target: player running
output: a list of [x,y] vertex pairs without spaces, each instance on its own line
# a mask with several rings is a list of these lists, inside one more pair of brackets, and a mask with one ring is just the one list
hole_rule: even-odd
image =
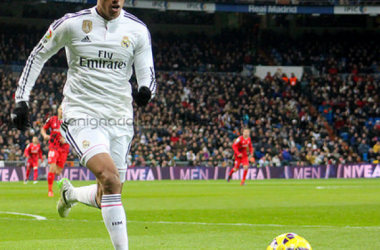
[[[48,182],[48,197],[54,197],[53,188],[53,184],[55,179],[55,175],[61,175],[62,171],[68,155],[70,147],[69,145],[62,136],[60,131],[60,127],[62,123],[62,108],[61,105],[58,109],[58,115],[50,117],[42,128],[41,133],[44,139],[49,141],[48,163],[50,164],[47,180]],[[50,135],[48,135],[46,131],[50,129]]]
[[228,176],[228,181],[230,181],[233,173],[237,171],[242,163],[244,170],[244,171],[242,180],[240,185],[245,185],[245,181],[249,166],[249,162],[248,151],[251,156],[253,154],[252,141],[251,143],[250,133],[250,129],[248,128],[244,128],[243,133],[243,135],[237,138],[233,144],[232,149],[233,147],[234,153],[235,163]]
[[34,172],[33,178],[34,180],[33,184],[35,184],[39,182],[37,180],[38,174],[39,159],[40,160],[42,161],[42,151],[41,146],[38,141],[38,139],[35,135],[32,139],[32,143],[28,144],[29,145],[25,148],[24,153],[25,157],[28,158],[27,162],[26,177],[24,181],[24,185],[28,183],[30,173],[32,167]]
[[[67,217],[73,205],[79,202],[95,208],[101,208],[101,213],[115,249],[120,250],[128,249],[127,223],[124,209],[121,198],[121,193],[127,170],[126,160],[133,136],[133,99],[138,106],[146,106],[155,95],[156,84],[152,52],[152,45],[149,30],[143,22],[131,14],[123,10],[125,0],[98,0],[96,6],[76,13],[68,14],[53,23],[46,34],[34,49],[29,57],[20,79],[16,94],[16,107],[12,115],[13,121],[20,130],[29,127],[29,116],[28,103],[31,90],[45,62],[60,49],[65,47],[69,69],[66,83],[63,90],[64,99],[62,105],[64,121],[61,126],[62,134],[70,145],[75,149],[79,156],[81,164],[89,169],[97,177],[97,184],[78,188],[74,188],[69,181],[64,179],[59,183],[61,196],[57,206],[58,213],[62,217]],[[133,66],[139,89],[132,95],[132,88],[129,82],[133,72]]]

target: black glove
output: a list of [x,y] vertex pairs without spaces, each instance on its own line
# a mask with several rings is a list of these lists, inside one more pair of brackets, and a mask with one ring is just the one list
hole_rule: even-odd
[[138,106],[146,106],[149,102],[151,98],[151,92],[149,88],[145,86],[144,86],[140,88],[138,92],[133,92],[133,96],[134,100]]
[[11,115],[11,118],[13,123],[16,127],[18,129],[24,131],[29,127],[30,127],[29,113],[29,109],[28,104],[24,101],[20,101],[22,102],[17,103],[13,112]]

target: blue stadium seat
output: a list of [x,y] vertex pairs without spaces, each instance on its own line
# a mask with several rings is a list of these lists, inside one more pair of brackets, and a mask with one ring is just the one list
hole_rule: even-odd
[[319,113],[323,113],[324,111],[324,107],[325,106],[321,105],[318,107],[318,111]]
[[347,142],[348,140],[348,133],[346,132],[342,132],[341,131],[340,136],[343,140]]
[[363,153],[363,161],[367,162],[368,160],[368,153]]

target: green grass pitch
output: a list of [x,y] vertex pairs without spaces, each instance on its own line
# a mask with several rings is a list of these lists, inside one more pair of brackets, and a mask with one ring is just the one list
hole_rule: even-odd
[[[247,181],[247,186],[240,186],[238,181],[175,181],[125,182],[122,199],[128,218],[129,249],[265,249],[272,239],[277,235],[288,232],[295,232],[306,238],[315,250],[337,249],[380,249],[380,179],[277,180]],[[58,196],[57,186],[54,199],[47,197],[47,183],[42,181],[35,185],[30,182],[26,186],[22,183],[0,182],[0,249],[13,250],[60,250],[113,249],[108,233],[103,223],[100,210],[79,204],[73,208],[68,218],[64,219],[59,218],[55,207]],[[11,212],[43,216],[48,220],[38,220],[33,217],[9,213]],[[73,182],[74,186],[87,185],[91,182]]]

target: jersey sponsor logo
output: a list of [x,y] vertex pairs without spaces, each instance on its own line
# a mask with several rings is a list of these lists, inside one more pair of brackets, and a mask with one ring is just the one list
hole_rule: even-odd
[[80,56],[79,61],[80,66],[89,68],[94,69],[125,69],[127,64],[125,61],[115,61],[99,59],[90,59],[82,57],[81,58]]
[[119,70],[125,69],[127,65],[127,61],[122,61],[114,60],[114,53],[112,52],[107,51],[103,50],[99,50],[98,53],[98,58],[91,58],[79,57],[79,65],[85,67],[92,69],[112,69],[116,70],[121,69]]
[[92,21],[88,20],[84,20],[82,23],[82,29],[86,34],[92,31]]
[[80,41],[83,42],[91,42],[90,38],[87,36],[86,36]]
[[121,46],[125,48],[128,48],[129,47],[131,43],[128,36],[124,36],[121,42]]
[[90,142],[85,140],[81,143],[83,144],[83,148],[85,149],[89,147],[90,146]]

